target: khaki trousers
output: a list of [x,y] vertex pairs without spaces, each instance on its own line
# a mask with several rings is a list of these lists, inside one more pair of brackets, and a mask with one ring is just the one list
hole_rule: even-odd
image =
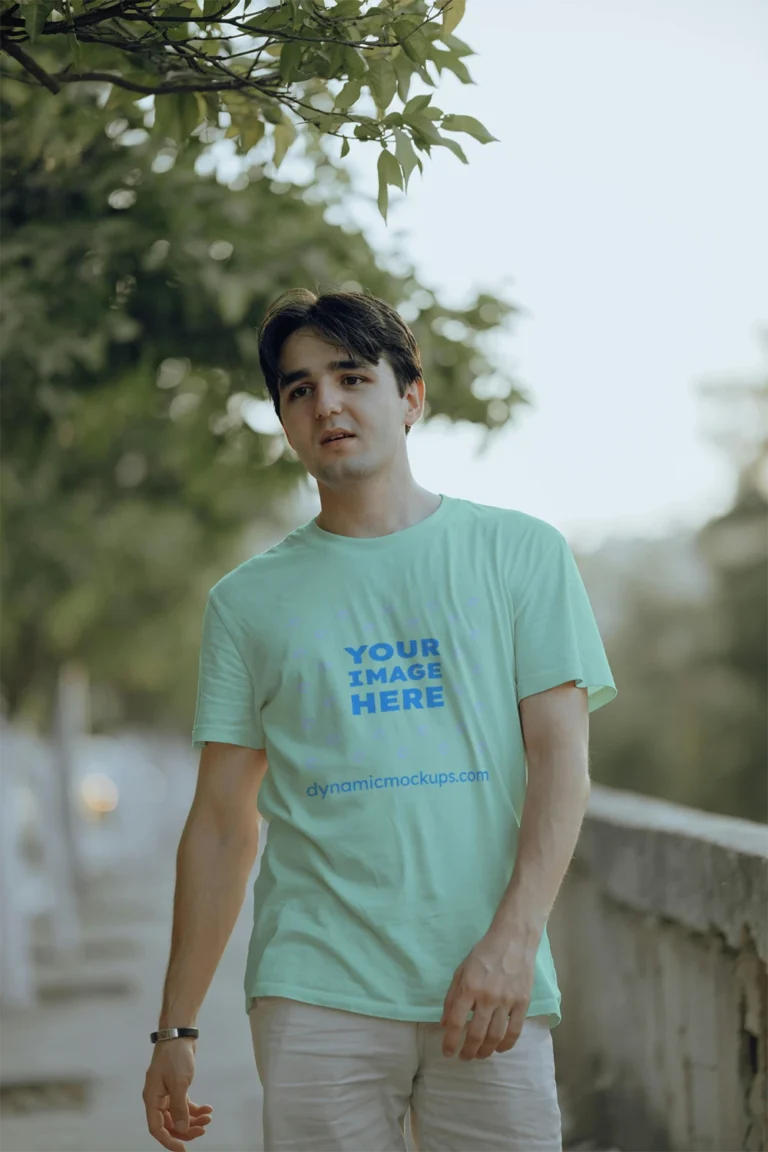
[[444,1057],[441,1048],[444,1030],[439,1023],[401,1021],[374,1017],[268,995],[255,1000],[250,1013],[255,1057],[264,1097],[263,1122],[265,1152],[406,1152],[405,1119],[409,1111],[413,1144],[423,1152],[562,1152],[561,1121],[556,1090],[552,1038],[546,1017],[527,1017],[516,1045],[509,1051],[467,1061],[459,1060],[463,1035],[452,1058]]

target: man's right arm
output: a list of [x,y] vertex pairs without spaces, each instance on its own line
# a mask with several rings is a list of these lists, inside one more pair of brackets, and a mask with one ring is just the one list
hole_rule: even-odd
[[[246,885],[258,852],[260,818],[257,807],[258,791],[268,768],[265,751],[224,743],[208,743],[202,750],[195,795],[178,847],[171,947],[158,1027],[194,1026],[198,1013],[242,907]],[[182,1148],[163,1122],[164,1109],[169,1108],[177,1131],[184,1131],[181,1123],[196,1125],[186,1097],[194,1067],[195,1040],[179,1039],[157,1042],[147,1077],[144,1094],[150,1133],[168,1148]]]

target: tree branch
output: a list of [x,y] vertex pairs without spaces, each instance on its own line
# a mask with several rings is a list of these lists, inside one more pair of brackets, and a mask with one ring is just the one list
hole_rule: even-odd
[[176,84],[153,87],[126,80],[122,76],[105,72],[95,71],[69,77],[59,73],[57,79],[62,83],[72,83],[88,81],[98,81],[112,84],[130,91],[134,91],[143,95],[174,94],[186,92],[199,92],[203,94],[209,91],[239,89],[245,86],[242,80],[230,82],[220,82],[216,81],[203,85],[198,82]]
[[60,84],[43,69],[17,44],[12,41],[3,40],[0,44],[0,48],[13,58],[41,84],[55,94],[60,92]]

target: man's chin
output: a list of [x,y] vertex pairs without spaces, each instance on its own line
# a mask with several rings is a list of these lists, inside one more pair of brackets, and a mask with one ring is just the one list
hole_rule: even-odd
[[354,460],[345,460],[339,459],[332,461],[324,462],[320,465],[315,464],[314,470],[308,469],[317,481],[332,486],[337,485],[345,480],[353,480],[363,478],[369,475],[372,469],[359,457]]

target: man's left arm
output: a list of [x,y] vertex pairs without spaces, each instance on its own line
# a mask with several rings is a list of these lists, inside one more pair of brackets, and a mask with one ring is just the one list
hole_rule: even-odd
[[535,959],[546,923],[574,852],[590,792],[588,753],[589,733],[587,691],[571,681],[520,700],[519,709],[528,766],[528,779],[513,873],[489,929],[457,969],[445,1001],[442,1022],[444,1026],[443,1054],[452,1056],[470,1011],[475,1010],[461,1052],[462,1059],[485,1058],[495,1051],[505,1051],[513,1047],[521,1031],[531,997]]

